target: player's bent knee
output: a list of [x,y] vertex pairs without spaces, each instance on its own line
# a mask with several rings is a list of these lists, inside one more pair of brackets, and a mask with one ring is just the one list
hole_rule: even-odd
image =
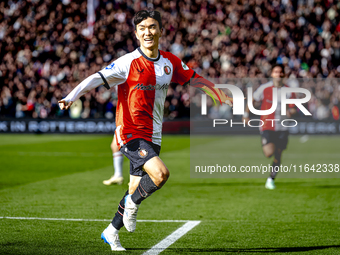
[[268,144],[267,144],[262,147],[264,155],[265,155],[265,157],[269,158],[273,156],[275,151],[275,145],[271,143],[270,143]]
[[264,153],[265,157],[270,158],[271,156],[272,158],[273,152],[268,151],[264,151]]
[[166,171],[162,172],[162,173],[161,177],[162,181],[166,182],[168,179],[170,175],[169,171],[168,170],[167,168]]
[[144,168],[144,169],[148,174],[156,186],[160,188],[160,187],[164,185],[164,183],[168,180],[169,176],[169,171],[166,166],[163,162],[159,157],[153,157],[145,163]]
[[156,177],[156,183],[155,183],[158,188],[160,188],[165,184],[168,179],[170,174],[167,168],[163,169],[157,172],[156,176],[153,177]]

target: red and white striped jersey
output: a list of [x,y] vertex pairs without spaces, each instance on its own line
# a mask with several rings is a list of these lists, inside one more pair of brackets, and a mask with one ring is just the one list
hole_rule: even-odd
[[156,144],[161,145],[162,124],[164,108],[164,104],[169,86],[171,82],[178,83],[182,85],[187,84],[194,75],[195,77],[195,72],[187,67],[178,57],[169,52],[159,51],[159,56],[155,59],[148,58],[139,48],[134,51],[123,56],[111,63],[110,65],[98,72],[104,81],[104,86],[108,89],[113,86],[117,86],[118,100],[116,120],[116,133],[117,141],[120,146],[128,142],[133,139],[142,138]]
[[[262,131],[268,130],[275,131],[280,131],[287,130],[287,128],[279,124],[283,120],[283,116],[281,114],[281,87],[274,87],[273,81],[269,82],[261,85],[253,94],[253,99],[256,101],[262,101],[261,106],[261,110],[267,110],[271,108],[273,101],[273,88],[277,88],[277,106],[276,110],[272,113],[268,115],[261,115],[261,120],[265,123],[260,129]],[[287,98],[295,98],[295,93],[287,93]],[[290,87],[288,86],[283,84],[283,87]]]

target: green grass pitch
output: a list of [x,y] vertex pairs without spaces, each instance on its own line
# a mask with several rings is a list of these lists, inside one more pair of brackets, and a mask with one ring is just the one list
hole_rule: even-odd
[[[200,179],[190,178],[190,136],[164,136],[161,157],[170,170],[170,178],[164,187],[142,203],[138,215],[138,219],[153,220],[198,220],[202,222],[165,250],[160,254],[340,254],[340,179],[285,179],[278,177],[276,184],[278,189],[270,191],[264,188],[265,178],[261,179]],[[0,137],[0,217],[26,217],[80,219],[111,219],[116,211],[117,205],[127,188],[129,163],[125,158],[124,167],[125,183],[121,186],[104,186],[101,181],[113,175],[110,146],[112,136],[94,135],[2,135]],[[101,232],[105,229],[109,222],[101,221],[71,221],[12,219],[0,218],[0,254],[112,254],[109,246],[100,239]],[[308,141],[300,142],[300,137],[291,136],[288,149],[283,154],[283,164],[331,162],[340,164],[339,150],[340,136],[326,136],[310,137]],[[183,223],[138,222],[135,233],[129,233],[123,228],[120,233],[121,244],[128,250],[124,254],[141,254],[146,251],[183,225]],[[271,163],[262,155],[259,136],[229,136],[228,140],[233,147],[225,147],[226,156],[231,155],[235,165],[239,160],[244,165]]]

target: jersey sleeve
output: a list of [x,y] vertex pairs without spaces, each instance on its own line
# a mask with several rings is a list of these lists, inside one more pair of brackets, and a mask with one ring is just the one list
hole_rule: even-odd
[[187,66],[176,56],[172,54],[172,63],[174,67],[174,73],[171,81],[175,83],[177,83],[181,85],[185,85],[189,83],[191,78],[193,78],[193,76],[195,72]]
[[71,101],[73,102],[80,98],[80,97],[88,92],[93,89],[103,84],[103,81],[98,73],[95,73],[88,77],[84,80],[69,93],[66,98],[63,99],[67,102],[67,103]]
[[125,82],[129,74],[130,64],[131,66],[131,61],[128,55],[124,55],[113,62],[105,68],[99,71],[98,73],[101,77],[104,83],[104,86],[108,89],[109,89],[114,86],[121,84]]

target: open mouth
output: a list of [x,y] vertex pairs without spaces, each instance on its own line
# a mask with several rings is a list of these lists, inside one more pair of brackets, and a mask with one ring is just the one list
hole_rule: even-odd
[[153,38],[148,38],[143,40],[146,42],[152,42],[153,40]]

